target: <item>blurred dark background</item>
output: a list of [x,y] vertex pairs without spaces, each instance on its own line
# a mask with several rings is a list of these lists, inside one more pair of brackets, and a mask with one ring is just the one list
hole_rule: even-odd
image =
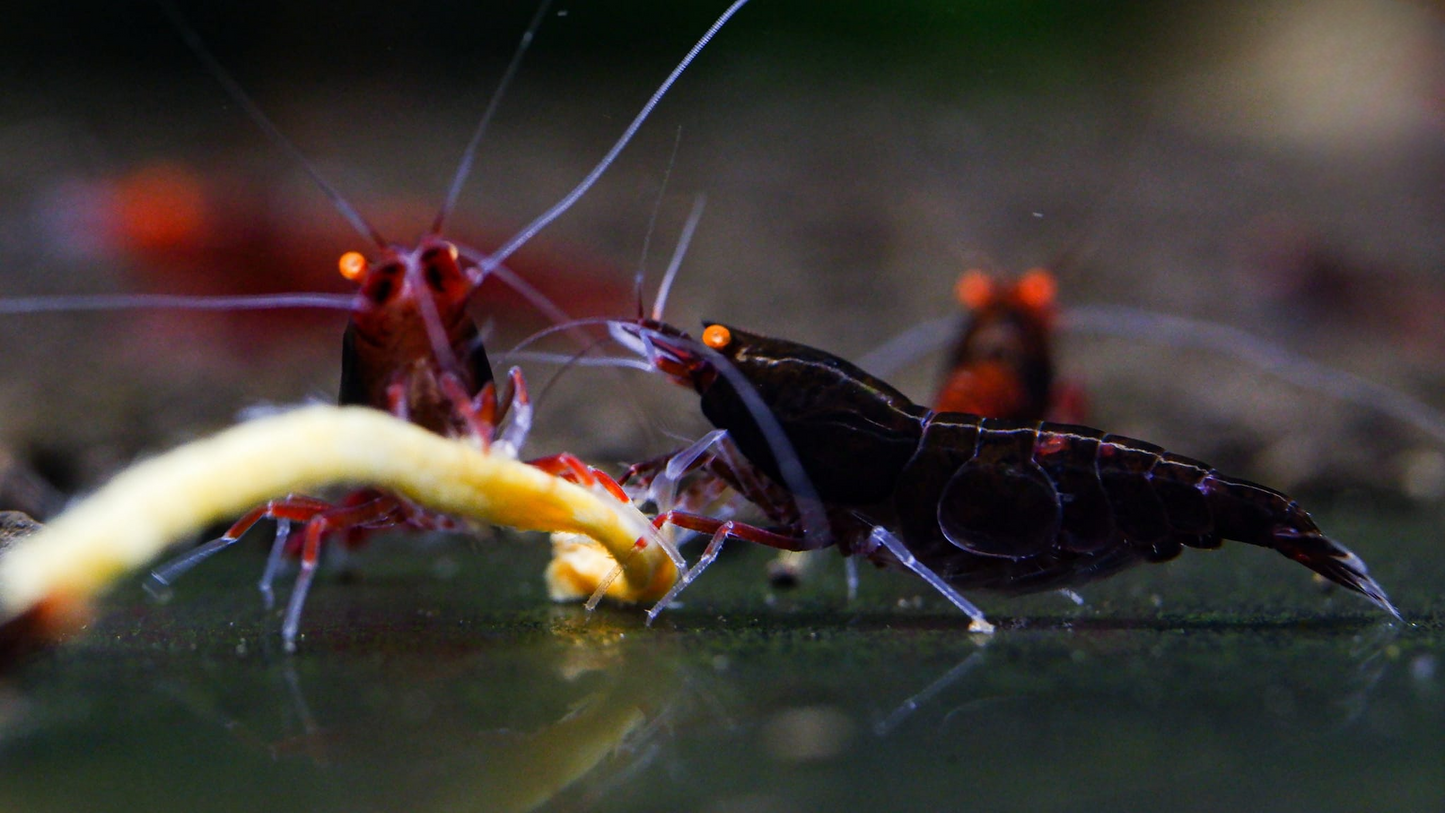
[[[952,280],[967,266],[1011,276],[1041,264],[1058,272],[1062,303],[1137,306],[1235,325],[1304,354],[1445,407],[1445,223],[1445,16],[1437,4],[1379,3],[754,2],[711,45],[593,192],[517,257],[517,267],[577,314],[627,315],[650,217],[675,144],[679,145],[647,259],[651,291],[696,194],[709,204],[668,313],[684,327],[705,316],[814,343],[855,359],[915,323],[950,313]],[[363,245],[298,168],[260,134],[151,3],[16,4],[0,37],[0,295],[127,291],[347,290],[333,272],[335,256]],[[285,134],[390,238],[406,243],[424,230],[534,5],[498,1],[401,10],[392,4],[190,3],[179,10]],[[95,314],[8,316],[0,321],[0,440],[14,459],[69,488],[86,487],[135,455],[229,423],[242,408],[334,395],[342,318],[331,312],[283,314]],[[1089,391],[1093,424],[1162,443],[1284,488],[1431,503],[1445,490],[1440,441],[1377,414],[1295,389],[1219,354],[1063,333],[1060,368]],[[498,244],[578,181],[723,4],[660,2],[555,3],[488,138],[449,233],[483,247]],[[643,457],[700,428],[694,399],[659,382],[572,370],[543,398],[535,453],[570,448],[606,462]],[[546,322],[500,292],[478,306],[494,323],[493,355]],[[930,394],[939,361],[931,357],[895,376],[920,399]],[[539,389],[552,370],[528,368]]]

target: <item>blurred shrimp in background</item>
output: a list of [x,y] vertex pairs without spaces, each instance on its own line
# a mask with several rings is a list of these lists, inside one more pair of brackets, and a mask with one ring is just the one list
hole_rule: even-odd
[[1046,420],[1059,423],[1085,423],[1085,397],[1081,385],[1056,380],[1054,348],[1057,317],[1056,286],[1052,273],[1037,267],[1011,282],[976,269],[965,272],[954,285],[955,297],[965,311],[965,320],[954,341],[932,407],[941,412],[961,412],[1025,422]]
[[[160,160],[111,179],[78,185],[68,198],[73,210],[52,211],[49,216],[73,238],[62,246],[92,263],[106,257],[121,257],[135,291],[220,295],[308,291],[349,292],[335,272],[336,259],[348,243],[336,228],[337,212],[323,200],[295,189],[271,188],[219,166],[204,169]],[[569,313],[612,314],[629,305],[631,290],[622,271],[604,263],[545,249],[524,254],[509,266]],[[270,353],[283,353],[294,332],[318,329],[316,314],[279,310],[259,315],[250,312],[187,317],[177,332],[188,330],[207,336],[207,324],[225,327],[220,355],[226,364],[254,353],[258,344]],[[545,318],[509,287],[495,281],[477,298],[515,333],[546,324]],[[419,198],[389,197],[371,204],[379,221],[400,224],[423,224],[435,214],[436,202]],[[493,227],[480,239],[463,223],[447,230],[448,235],[462,244],[488,249],[511,235]],[[84,240],[74,240],[76,219],[92,225]],[[177,313],[150,313],[150,318],[175,321]]]

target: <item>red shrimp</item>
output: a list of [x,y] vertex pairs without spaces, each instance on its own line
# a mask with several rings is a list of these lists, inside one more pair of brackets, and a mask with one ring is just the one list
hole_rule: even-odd
[[[471,437],[496,452],[516,454],[531,426],[531,407],[521,372],[514,367],[508,375],[509,396],[499,399],[478,326],[467,310],[472,297],[487,276],[501,276],[557,320],[566,315],[520,280],[504,264],[512,254],[581,198],[617,157],[668,90],[722,26],[748,2],[735,0],[669,74],[599,163],[565,196],[490,254],[467,249],[440,236],[446,220],[455,205],[479,143],[500,96],[545,15],[548,3],[541,3],[491,103],[475,131],[446,198],[429,232],[413,248],[390,243],[340,195],[278,130],[204,47],[196,33],[173,10],[167,9],[183,38],[234,98],[278,146],[296,158],[354,228],[377,248],[371,259],[352,251],[340,258],[341,274],[358,284],[357,294],[345,304],[351,314],[344,334],[340,402],[379,408],[447,437]],[[300,567],[283,622],[282,636],[287,649],[294,649],[302,608],[325,540],[336,538],[352,541],[379,529],[403,526],[428,529],[456,527],[449,517],[432,514],[398,496],[368,488],[331,502],[298,494],[257,507],[237,521],[226,534],[152,573],[151,586],[162,587],[209,555],[233,543],[262,518],[277,521],[277,534],[261,587],[269,605],[270,585],[281,555],[292,544],[291,523],[305,523],[305,532],[298,532]],[[610,491],[619,501],[628,499],[616,482],[565,453],[532,462],[546,471]],[[153,305],[215,307],[218,300],[131,297],[111,305],[142,307]],[[9,310],[19,312],[68,307],[66,302],[11,300]],[[281,298],[281,304],[337,306],[333,299]]]

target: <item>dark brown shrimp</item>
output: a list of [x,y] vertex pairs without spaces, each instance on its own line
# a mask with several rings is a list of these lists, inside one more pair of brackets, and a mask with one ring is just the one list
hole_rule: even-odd
[[[674,589],[679,591],[708,563],[728,535],[792,551],[836,545],[844,555],[862,555],[880,565],[903,565],[921,576],[972,617],[976,628],[991,629],[981,612],[957,592],[975,586],[1014,594],[1061,588],[1103,578],[1137,563],[1167,561],[1187,547],[1216,548],[1226,539],[1271,548],[1399,616],[1360,558],[1324,535],[1296,501],[1270,488],[1219,473],[1207,464],[1166,451],[1152,444],[1080,426],[1042,422],[1020,422],[928,410],[845,360],[808,346],[708,323],[700,344],[674,328],[654,322],[613,328],[639,344],[657,369],[700,393],[703,413],[720,431],[706,451],[689,450],[691,465],[723,479],[760,508],[776,526],[767,530],[690,515],[667,516],[681,526],[715,534],[710,549]],[[659,474],[659,466],[645,464],[637,470],[644,481]]]
[[[1046,420],[1073,423],[1084,420],[1085,400],[1082,388],[1071,382],[1060,382],[1055,373],[1054,336],[1057,319],[1057,283],[1052,273],[1036,267],[1012,282],[975,268],[964,272],[954,284],[954,296],[965,315],[949,350],[932,406],[939,412],[959,412],[1018,421]],[[810,565],[821,558],[783,550],[768,564],[769,583],[778,588],[791,588],[802,582]],[[850,596],[855,583],[850,570]]]

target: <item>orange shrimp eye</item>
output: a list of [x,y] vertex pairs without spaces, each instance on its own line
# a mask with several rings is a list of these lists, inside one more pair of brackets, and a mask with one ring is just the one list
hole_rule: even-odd
[[1035,310],[1047,310],[1053,306],[1056,295],[1056,282],[1051,273],[1042,268],[1035,268],[1026,273],[1024,277],[1020,279],[1016,286],[1016,295],[1023,304]]
[[367,269],[367,262],[364,256],[360,252],[350,251],[345,253],[340,257],[338,265],[340,274],[345,278],[352,281],[358,281],[363,277]]
[[954,293],[960,304],[971,310],[979,310],[985,307],[993,297],[993,282],[987,274],[980,270],[974,269],[966,272],[959,278],[955,286]]
[[702,335],[702,340],[705,345],[716,350],[721,350],[727,347],[730,343],[732,338],[729,329],[721,325],[715,324],[706,328]]

